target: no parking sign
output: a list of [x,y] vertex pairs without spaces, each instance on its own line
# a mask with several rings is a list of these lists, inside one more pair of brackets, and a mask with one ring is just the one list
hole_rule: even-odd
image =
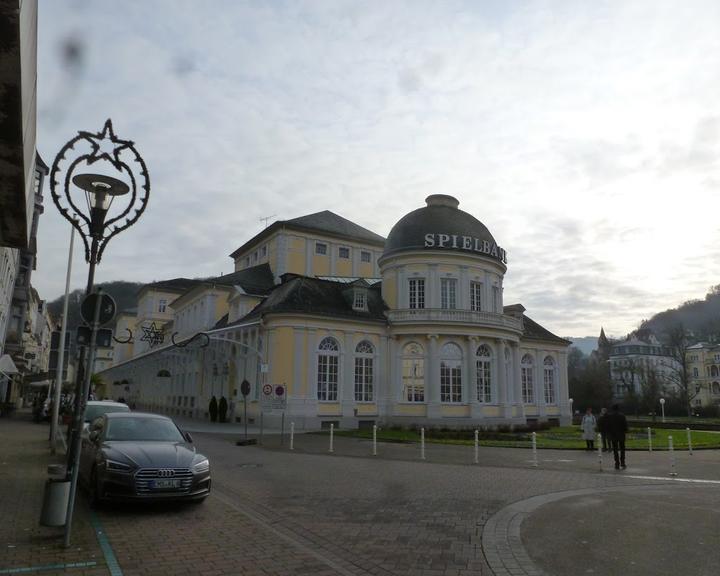
[[262,394],[260,403],[262,409],[286,409],[287,401],[287,394],[286,385],[284,384],[277,385],[265,384],[262,388]]

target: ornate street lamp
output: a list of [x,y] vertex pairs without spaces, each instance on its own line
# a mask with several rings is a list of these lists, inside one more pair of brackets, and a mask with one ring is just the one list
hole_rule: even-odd
[[[144,162],[131,141],[118,139],[113,131],[112,122],[108,118],[101,132],[95,133],[83,131],[65,144],[56,157],[50,173],[50,189],[53,200],[60,212],[80,234],[85,248],[85,259],[89,264],[86,297],[93,292],[95,270],[110,239],[134,224],[146,208],[150,191],[149,176]],[[101,298],[98,294],[88,351],[81,347],[77,374],[73,434],[67,462],[67,471],[71,484],[65,526],[64,547],[70,546],[70,534],[77,482],[81,433],[89,390]],[[110,213],[111,207],[118,198],[122,198],[120,206]]]

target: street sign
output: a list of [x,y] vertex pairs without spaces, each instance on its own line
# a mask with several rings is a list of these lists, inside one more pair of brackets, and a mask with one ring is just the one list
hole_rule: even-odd
[[246,380],[243,380],[240,387],[241,393],[245,397],[249,395],[250,393],[251,387],[250,383]]
[[[108,294],[102,292],[102,299],[100,305],[99,324],[102,325],[106,324],[114,318],[116,311],[116,305],[114,299]],[[81,306],[81,315],[83,319],[87,324],[91,325],[94,319],[95,310],[98,297],[98,294],[91,294],[84,297]]]
[[[95,344],[97,347],[106,348],[112,348],[112,330],[102,328],[97,330]],[[91,337],[91,327],[82,325],[77,328],[76,342],[79,346],[89,346]]]
[[287,399],[286,388],[285,384],[273,386],[269,384],[265,384],[262,389],[262,394],[260,400],[261,409],[269,410],[276,409],[286,410],[287,405]]

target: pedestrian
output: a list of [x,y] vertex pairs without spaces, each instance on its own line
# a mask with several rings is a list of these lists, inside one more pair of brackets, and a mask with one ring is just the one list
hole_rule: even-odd
[[586,450],[592,451],[594,448],[594,442],[597,424],[596,419],[592,412],[592,408],[588,407],[581,423],[582,437],[586,442]]
[[612,445],[615,465],[615,469],[626,469],[625,454],[625,439],[628,428],[627,420],[624,414],[620,412],[618,404],[613,404],[611,413],[608,417],[608,432]]
[[597,421],[598,426],[598,430],[601,435],[602,443],[602,452],[609,452],[611,449],[611,444],[608,432],[609,416],[607,409],[603,407]]

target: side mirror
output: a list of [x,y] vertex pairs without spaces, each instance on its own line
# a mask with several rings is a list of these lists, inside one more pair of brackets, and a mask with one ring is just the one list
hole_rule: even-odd
[[193,441],[192,437],[189,432],[184,432],[183,435],[187,441],[189,443],[193,443]]

